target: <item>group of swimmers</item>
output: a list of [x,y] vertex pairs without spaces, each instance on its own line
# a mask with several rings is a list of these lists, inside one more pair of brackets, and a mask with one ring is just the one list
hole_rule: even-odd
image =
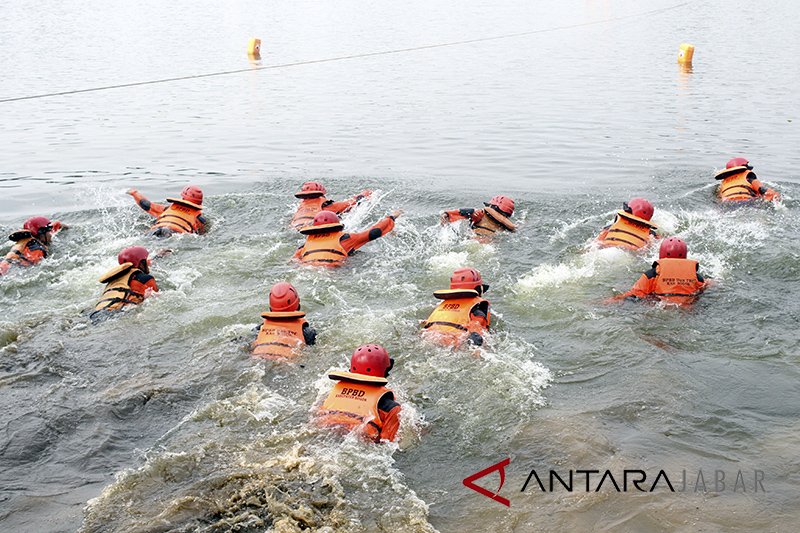
[[[318,420],[322,425],[359,431],[371,440],[396,440],[401,408],[387,384],[394,362],[382,345],[366,344],[352,352],[349,371],[331,371],[328,376],[337,383],[318,410]],[[353,198],[338,202],[326,199],[326,188],[320,182],[305,182],[295,196],[301,200],[289,225],[306,238],[292,258],[303,264],[322,267],[337,267],[362,246],[391,232],[401,211],[395,211],[364,231],[355,233],[347,232],[339,216],[370,196],[372,192],[366,189]],[[440,302],[421,325],[424,337],[434,343],[453,347],[483,345],[491,320],[490,302],[483,297],[489,288],[475,268],[463,267],[453,271],[448,288],[432,293]],[[290,360],[299,356],[303,346],[315,344],[316,333],[300,309],[300,295],[290,283],[280,282],[272,286],[269,296],[269,310],[261,314],[263,320],[251,349],[254,356],[265,359]],[[662,240],[658,260],[640,278],[630,290],[611,299],[651,299],[682,305],[691,304],[709,283],[700,273],[697,261],[687,259],[687,244],[676,236]],[[118,255],[118,265],[98,279],[106,286],[92,316],[106,316],[127,306],[140,303],[159,288],[149,269],[152,257],[143,246],[124,248]],[[202,212],[203,192],[199,187],[190,185],[183,189],[180,198],[167,198],[168,206],[152,202],[133,189],[127,191],[141,208],[156,219],[148,234],[166,238],[174,233],[203,233],[208,222]],[[655,207],[646,199],[634,198],[623,204],[611,223],[602,230],[596,240],[600,247],[617,247],[632,251],[642,250],[659,237],[656,225],[651,222]],[[26,220],[22,229],[8,237],[15,243],[0,265],[0,275],[7,273],[13,266],[30,267],[47,257],[53,235],[68,226],[40,216]],[[478,209],[468,208],[447,211],[442,214],[443,225],[467,219],[477,241],[487,242],[499,233],[516,231],[517,227],[511,220],[515,207],[514,199],[498,194]],[[745,158],[734,158],[714,177],[721,182],[716,192],[720,201],[740,203],[761,199],[772,202],[780,195],[760,182]]]

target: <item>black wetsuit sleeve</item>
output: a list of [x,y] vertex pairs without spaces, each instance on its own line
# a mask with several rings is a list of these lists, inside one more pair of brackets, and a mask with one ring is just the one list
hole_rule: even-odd
[[699,264],[697,264],[696,267],[696,272],[697,280],[702,283],[704,282],[704,278],[699,272]]
[[148,211],[151,209],[151,201],[145,198],[143,198],[139,200],[138,204],[143,210]]
[[307,345],[314,345],[316,341],[316,336],[317,334],[315,329],[311,327],[307,322],[303,326],[303,332],[304,340]]
[[378,409],[382,411],[388,412],[400,405],[399,403],[394,400],[391,394],[385,394],[379,401],[378,405]]
[[[755,173],[753,172],[749,172],[746,179],[751,184],[756,180],[758,179]],[[765,185],[761,185],[758,190],[760,194],[764,195],[769,189]]]
[[483,339],[481,335],[476,332],[471,332],[468,337],[467,340],[471,343],[477,346],[482,346],[483,342]]
[[652,264],[652,268],[643,273],[649,279],[653,279],[656,275],[656,268],[658,264],[658,262],[657,261]]
[[323,209],[324,211],[324,208],[329,206],[334,203],[334,201],[329,199],[322,203],[321,206]]
[[144,285],[145,285],[149,282],[155,278],[152,275],[146,274],[140,271],[136,271],[131,278],[131,279],[136,281]]
[[47,256],[47,248],[38,240],[34,238],[26,244],[26,248],[30,250],[38,251],[42,251],[45,257]]
[[203,215],[198,215],[197,218],[198,221],[204,225],[208,224],[207,223],[207,218]]
[[462,208],[460,209],[459,210],[459,214],[464,217],[470,217],[474,214],[475,210],[476,209],[470,208]]
[[471,314],[477,317],[486,318],[487,316],[486,312],[482,307],[478,306],[477,306],[472,310]]

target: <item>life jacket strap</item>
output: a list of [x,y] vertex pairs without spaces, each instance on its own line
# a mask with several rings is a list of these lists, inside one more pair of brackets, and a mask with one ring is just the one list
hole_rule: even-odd
[[188,220],[180,216],[173,214],[167,214],[163,215],[157,219],[155,226],[157,227],[164,223],[173,224],[178,227],[189,233],[194,232],[194,228]]
[[[626,230],[616,229],[609,229],[608,233],[622,233],[633,237],[643,242],[647,242],[647,240],[636,234]],[[607,240],[614,240],[622,242],[627,242],[622,239],[619,239],[611,237],[607,237]]]
[[[316,249],[303,252],[302,257],[304,258],[312,254],[319,253],[330,253],[341,256],[346,257],[346,254],[339,250],[333,249]],[[319,261],[326,261],[326,260],[321,260]],[[333,260],[327,260],[328,262]]]
[[[13,250],[14,254],[17,255],[16,260],[21,263],[25,266],[32,266],[35,264],[34,263],[27,259],[24,255],[20,250]],[[45,256],[46,258],[46,253]]]
[[427,328],[434,325],[440,325],[454,328],[463,331],[468,331],[468,329],[462,325],[450,322],[444,321],[434,321],[430,322],[426,322],[422,327]]
[[271,341],[273,342],[260,343],[255,345],[255,347],[268,346],[279,346],[289,348],[294,348],[294,346],[286,343],[275,341]]
[[756,195],[752,189],[752,188],[742,185],[734,185],[724,189],[721,193],[723,197],[727,197],[732,196],[736,194],[743,194],[740,192],[730,192],[734,189],[743,189],[745,194],[754,198]]

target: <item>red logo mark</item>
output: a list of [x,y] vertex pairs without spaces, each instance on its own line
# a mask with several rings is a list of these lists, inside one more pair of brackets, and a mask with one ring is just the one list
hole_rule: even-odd
[[[463,484],[467,487],[483,495],[510,508],[510,501],[498,495],[505,481],[505,472],[504,468],[510,464],[510,457],[500,462],[474,474],[464,479]],[[500,477],[500,484],[497,490],[493,493],[484,488],[474,484],[473,482],[495,471],[499,471]]]

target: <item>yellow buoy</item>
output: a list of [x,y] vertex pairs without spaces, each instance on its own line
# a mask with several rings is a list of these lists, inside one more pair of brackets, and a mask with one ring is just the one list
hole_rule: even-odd
[[678,63],[685,64],[691,64],[693,56],[694,50],[694,45],[686,43],[682,43],[679,48]]
[[248,56],[256,59],[260,58],[261,40],[256,38],[251,38],[248,43]]

